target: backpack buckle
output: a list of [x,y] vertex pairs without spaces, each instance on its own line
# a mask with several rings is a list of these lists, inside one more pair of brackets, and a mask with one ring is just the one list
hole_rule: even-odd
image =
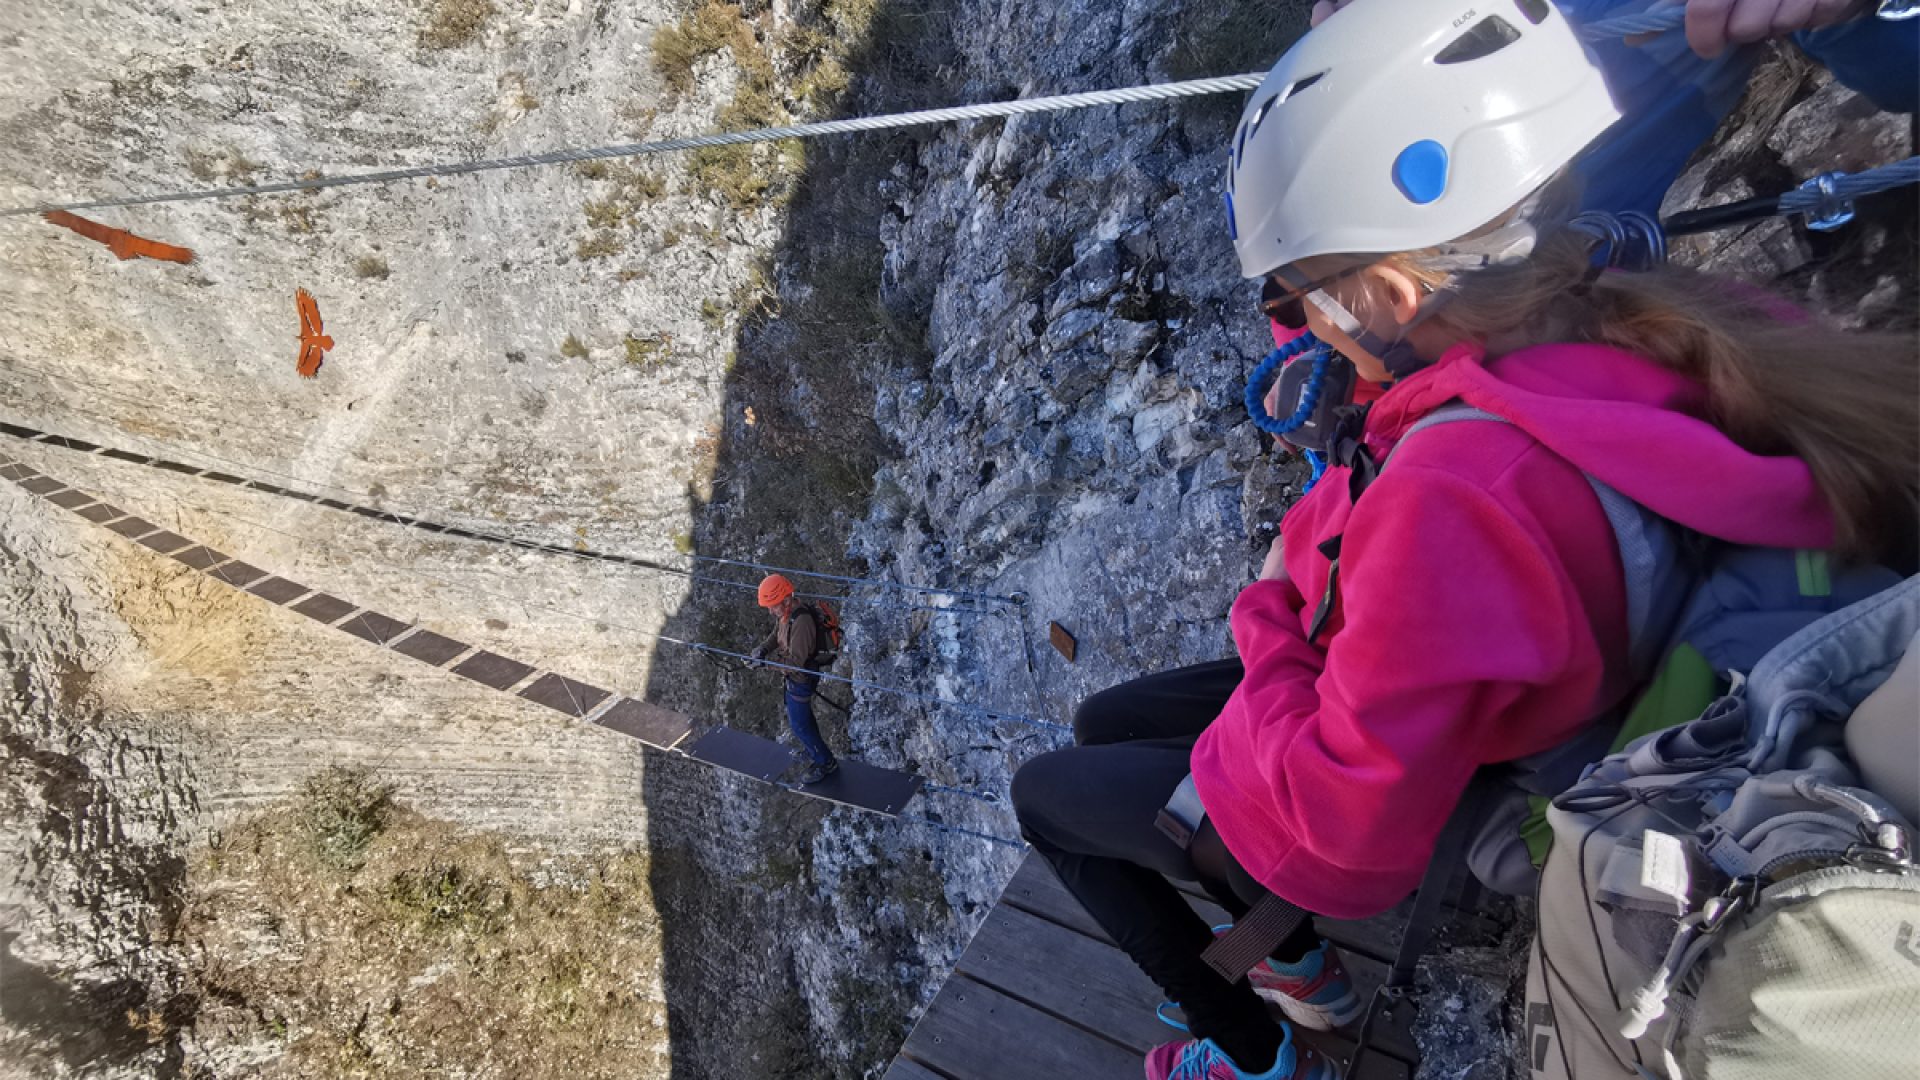
[[1703,917],[1698,928],[1700,934],[1709,935],[1716,933],[1735,915],[1751,906],[1757,900],[1762,882],[1756,877],[1744,876],[1733,880],[1721,895],[1708,901],[1702,912]]

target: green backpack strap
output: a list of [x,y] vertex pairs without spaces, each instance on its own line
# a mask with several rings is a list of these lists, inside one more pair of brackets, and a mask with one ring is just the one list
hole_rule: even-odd
[[[1693,720],[1726,691],[1728,683],[1692,644],[1684,642],[1673,649],[1655,677],[1631,709],[1608,751],[1615,754],[1640,737]],[[1545,815],[1551,801],[1548,796],[1534,795],[1527,800],[1530,812],[1519,828],[1534,866],[1542,866],[1553,844],[1553,833]]]

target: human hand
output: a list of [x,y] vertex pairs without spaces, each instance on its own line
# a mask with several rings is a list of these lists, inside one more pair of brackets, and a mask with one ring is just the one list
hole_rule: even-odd
[[1744,45],[1805,30],[1829,26],[1855,18],[1868,10],[1868,0],[1686,0],[1685,34],[1690,47],[1703,58],[1715,59],[1730,45]]
[[1310,13],[1310,26],[1317,27],[1336,11],[1348,5],[1354,0],[1317,0]]
[[1265,558],[1258,580],[1287,580],[1287,574],[1284,562],[1284,542],[1282,537],[1276,536]]

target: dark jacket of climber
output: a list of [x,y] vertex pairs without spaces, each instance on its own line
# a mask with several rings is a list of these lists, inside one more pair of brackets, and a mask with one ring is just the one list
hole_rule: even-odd
[[772,632],[753,651],[755,659],[771,660],[793,670],[785,671],[785,707],[790,727],[803,748],[809,765],[799,780],[804,785],[816,784],[839,769],[837,760],[820,733],[812,704],[819,678],[815,673],[821,655],[822,629],[815,609],[798,601],[793,584],[781,574],[771,574],[758,587],[758,604],[772,614],[775,624]]

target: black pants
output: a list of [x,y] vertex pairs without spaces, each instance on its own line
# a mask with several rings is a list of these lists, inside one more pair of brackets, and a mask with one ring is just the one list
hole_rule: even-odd
[[[1181,1003],[1194,1036],[1213,1038],[1244,1067],[1264,1068],[1279,1044],[1279,1032],[1244,977],[1229,984],[1199,958],[1213,937],[1210,927],[1186,904],[1167,877],[1196,881],[1237,919],[1267,892],[1229,855],[1209,822],[1185,851],[1154,827],[1159,812],[1189,772],[1192,746],[1244,676],[1239,660],[1228,660],[1152,675],[1105,690],[1085,700],[1074,717],[1076,747],[1044,754],[1026,763],[1013,778],[1012,798],[1024,834],[1094,919],[1173,1000]],[[1274,952],[1280,960],[1297,960],[1319,943],[1310,919]]]

